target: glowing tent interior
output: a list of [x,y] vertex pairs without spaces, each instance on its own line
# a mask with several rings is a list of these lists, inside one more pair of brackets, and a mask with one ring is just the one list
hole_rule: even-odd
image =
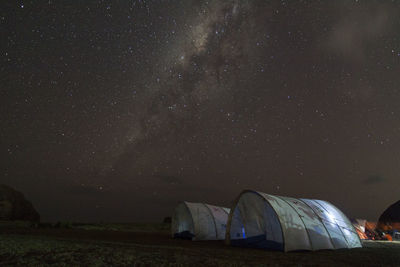
[[361,241],[356,231],[351,223],[345,215],[338,209],[328,202],[320,200],[306,199],[300,199],[271,195],[256,191],[246,190],[239,195],[234,204],[229,215],[226,233],[226,243],[233,245],[286,251],[303,250],[311,250],[353,248],[361,247]]
[[172,236],[175,238],[180,238],[194,240],[221,240],[225,239],[225,234],[227,221],[229,212],[229,208],[220,207],[202,203],[181,202],[176,208],[172,220],[171,226]]

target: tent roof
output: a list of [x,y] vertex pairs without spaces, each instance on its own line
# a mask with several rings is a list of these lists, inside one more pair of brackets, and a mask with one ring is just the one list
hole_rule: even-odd
[[383,212],[379,218],[378,222],[381,223],[387,223],[400,222],[400,200],[391,205]]
[[229,212],[229,208],[220,207],[204,203],[195,203],[184,201],[176,207],[171,227],[173,237],[174,235],[184,232],[190,232],[194,236],[192,240],[219,240],[225,238],[226,225]]
[[[238,197],[231,211],[228,223],[227,238],[227,242],[230,243],[232,238],[231,236],[232,222],[235,211],[241,201],[246,204],[246,197],[248,205],[244,204],[240,204],[240,213],[252,218],[243,219],[244,228],[252,228],[251,233],[261,233],[266,230],[261,228],[266,226],[262,225],[264,219],[264,225],[273,224],[270,217],[276,216],[281,226],[274,226],[274,233],[278,230],[282,232],[284,251],[299,250],[312,250],[361,247],[361,243],[357,233],[352,224],[342,212],[329,202],[320,200],[308,199],[300,199],[287,197],[277,196],[251,190],[245,190]],[[258,207],[262,201],[267,207],[265,210]],[[251,213],[246,209],[258,209],[257,212]],[[279,238],[275,237],[274,242],[280,242]],[[258,196],[258,200],[250,196],[252,195]],[[270,210],[267,215],[265,213],[267,208]],[[260,228],[258,232],[254,229],[258,227]],[[259,221],[254,224],[253,221]],[[259,216],[258,220],[255,216]],[[247,231],[250,229],[243,229]],[[254,199],[250,201],[250,198]]]

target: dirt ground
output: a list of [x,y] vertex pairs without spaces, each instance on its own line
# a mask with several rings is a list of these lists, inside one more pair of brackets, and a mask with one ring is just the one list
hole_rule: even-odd
[[364,248],[348,250],[305,252],[293,252],[287,253],[226,246],[222,241],[200,241],[196,242],[172,239],[166,231],[119,231],[52,228],[18,228],[2,227],[0,231],[0,266],[294,266],[400,266],[400,242],[364,242]]

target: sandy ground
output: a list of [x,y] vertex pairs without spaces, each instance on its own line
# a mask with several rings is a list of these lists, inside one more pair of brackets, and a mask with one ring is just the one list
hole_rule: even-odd
[[244,248],[230,247],[219,241],[200,241],[196,242],[172,239],[167,232],[134,232],[99,230],[66,229],[6,228],[0,229],[0,266],[7,266],[98,266],[294,266],[400,266],[400,242],[368,241],[364,243],[364,248],[348,250],[306,252],[293,252],[287,253]]

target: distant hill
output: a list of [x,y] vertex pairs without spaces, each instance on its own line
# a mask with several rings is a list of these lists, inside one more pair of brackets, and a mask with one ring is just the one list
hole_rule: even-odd
[[6,185],[0,185],[0,220],[12,220],[35,221],[40,221],[40,216],[33,206],[29,201],[25,199],[24,195],[20,192]]

